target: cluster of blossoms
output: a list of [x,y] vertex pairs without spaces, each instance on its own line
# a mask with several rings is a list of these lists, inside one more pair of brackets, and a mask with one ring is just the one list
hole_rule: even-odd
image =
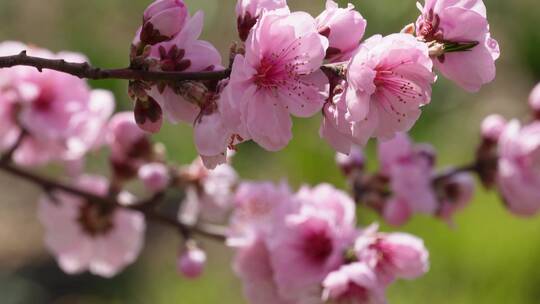
[[[0,150],[7,151],[16,143],[21,134],[25,134],[24,139],[13,153],[13,157],[16,163],[25,166],[32,166],[41,165],[51,161],[57,161],[67,165],[76,171],[84,159],[85,154],[99,147],[103,144],[101,133],[114,109],[114,97],[110,92],[102,90],[91,90],[85,81],[63,73],[47,70],[40,73],[33,68],[27,67],[17,67],[0,71]],[[87,62],[87,58],[80,54],[65,52],[55,54],[49,51],[32,47],[18,42],[2,42],[0,46],[0,55],[4,56],[17,54],[25,50],[30,55],[53,59],[61,59],[77,62]]]
[[[310,117],[322,111],[323,117],[320,135],[338,151],[348,155],[353,144],[364,145],[370,138],[391,139],[398,133],[410,130],[421,114],[421,107],[430,103],[432,86],[436,79],[434,68],[468,91],[477,91],[495,78],[495,62],[499,56],[498,44],[490,35],[485,6],[482,1],[445,1],[427,0],[416,23],[408,26],[400,33],[385,36],[375,35],[362,42],[367,22],[352,4],[342,9],[333,0],[327,0],[326,9],[315,18],[305,12],[291,12],[285,0],[239,0],[236,9],[238,29],[242,44],[232,48],[229,79],[210,81],[173,83],[169,82],[133,82],[129,88],[136,102],[135,111],[142,128],[156,132],[161,124],[162,107],[171,122],[184,121],[194,125],[195,143],[207,167],[211,168],[226,161],[227,151],[244,141],[252,140],[268,151],[282,150],[292,138],[292,117]],[[220,56],[208,42],[198,40],[202,24],[201,13],[190,18],[185,5],[181,0],[160,0],[148,7],[143,18],[144,22],[133,43],[132,66],[141,69],[168,71],[210,71],[223,69]]]
[[538,84],[531,93],[529,100],[529,104],[533,114],[533,120],[523,125],[516,119],[509,121],[497,114],[488,116],[482,123],[482,132],[483,142],[477,153],[479,161],[482,165],[480,170],[483,183],[489,188],[494,187],[498,189],[508,209],[516,215],[528,217],[536,215],[540,210],[540,98],[540,84]]
[[261,182],[246,182],[239,185],[234,201],[236,207],[232,217],[228,245],[238,248],[234,264],[235,270],[244,283],[245,296],[253,303],[337,303],[385,303],[384,289],[396,279],[414,279],[424,274],[428,268],[428,254],[421,240],[403,233],[380,233],[375,225],[364,229],[356,229],[354,201],[345,193],[325,183],[313,188],[305,186],[293,195],[287,185]]
[[530,217],[540,213],[540,171],[539,167],[540,157],[540,125],[538,121],[540,110],[540,83],[532,92],[529,99],[529,104],[533,114],[533,120],[524,126],[517,120],[508,121],[500,115],[494,114],[485,118],[481,127],[482,140],[477,150],[476,158],[473,164],[462,168],[448,168],[439,173],[435,171],[436,154],[433,148],[427,144],[413,145],[407,134],[399,134],[392,140],[379,142],[378,151],[380,166],[378,171],[371,174],[366,172],[364,155],[361,150],[354,147],[350,155],[338,153],[336,160],[350,184],[358,201],[381,214],[385,221],[392,225],[399,226],[408,222],[414,214],[425,214],[435,216],[451,223],[453,215],[467,206],[472,200],[475,189],[474,175],[477,175],[486,189],[496,189],[500,194],[508,210],[519,216]]
[[356,199],[365,205],[380,213],[388,224],[399,226],[407,223],[415,213],[435,216],[451,223],[453,214],[466,207],[473,197],[475,186],[473,175],[468,172],[456,172],[451,168],[445,170],[437,176],[435,169],[436,161],[436,151],[428,144],[414,144],[406,134],[399,133],[394,139],[378,143],[378,154],[380,166],[378,171],[372,174],[366,173],[363,155],[361,149],[353,148],[351,155],[338,154],[336,159],[343,172],[348,178],[354,190]]
[[[232,47],[229,65],[224,65],[218,51],[210,43],[200,39],[203,23],[202,11],[191,16],[183,0],[156,0],[144,11],[143,22],[132,43],[129,72],[138,74],[129,82],[129,94],[135,103],[133,111],[114,114],[114,100],[110,91],[92,90],[84,80],[59,71],[19,66],[0,72],[0,149],[4,155],[0,160],[0,168],[41,185],[46,192],[39,201],[38,216],[46,231],[45,243],[65,272],[72,274],[86,271],[110,278],[135,261],[143,247],[147,221],[155,220],[178,229],[183,240],[178,260],[178,271],[192,279],[202,274],[207,256],[194,239],[197,233],[218,238],[235,250],[234,269],[244,284],[245,296],[254,304],[340,303],[385,304],[385,288],[398,279],[416,279],[428,271],[428,253],[421,240],[405,233],[381,233],[376,226],[357,228],[355,200],[326,183],[313,187],[304,186],[294,194],[287,184],[241,181],[230,162],[237,145],[250,139],[268,151],[282,150],[292,138],[292,118],[323,114],[320,135],[338,152],[337,161],[350,183],[356,201],[379,212],[388,223],[402,226],[416,214],[427,214],[452,222],[453,215],[470,203],[475,189],[474,172],[486,188],[497,187],[510,212],[528,217],[540,211],[540,84],[530,96],[535,120],[522,127],[517,120],[508,122],[499,115],[488,116],[482,125],[482,140],[473,165],[436,172],[436,154],[430,145],[413,143],[406,134],[420,117],[422,107],[430,103],[432,87],[439,73],[469,92],[475,92],[494,79],[499,47],[491,35],[483,0],[426,0],[416,21],[397,33],[363,38],[368,23],[351,4],[342,9],[333,0],[327,0],[325,9],[318,17],[290,10],[285,0],[239,0],[236,9],[238,31],[241,42]],[[164,116],[172,123],[184,122],[193,125],[195,144],[200,155],[191,165],[179,166],[167,162],[165,146],[153,142],[150,134],[160,131]],[[0,43],[0,56],[27,55],[75,69],[93,71],[82,54],[54,53],[15,42]],[[18,168],[46,165],[53,162],[62,164],[72,183],[65,184],[49,181]],[[86,173],[84,161],[88,153],[107,146],[110,172],[108,177]],[[380,167],[375,173],[368,173],[361,148],[372,138],[377,138]],[[160,207],[173,197],[177,205],[172,218]],[[126,190],[144,188],[142,199]],[[140,75],[162,75],[153,80]]]

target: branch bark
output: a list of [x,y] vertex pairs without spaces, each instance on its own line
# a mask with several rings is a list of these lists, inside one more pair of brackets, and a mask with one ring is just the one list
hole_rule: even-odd
[[230,69],[218,71],[188,72],[174,72],[152,71],[136,70],[131,68],[115,69],[103,69],[91,66],[88,62],[80,63],[68,62],[62,59],[50,59],[28,56],[25,50],[17,55],[0,57],[0,68],[10,68],[16,66],[26,66],[33,67],[42,72],[44,69],[53,70],[65,73],[81,78],[91,79],[95,80],[106,79],[141,80],[148,81],[182,81],[191,80],[195,81],[210,80],[220,80],[230,77]]

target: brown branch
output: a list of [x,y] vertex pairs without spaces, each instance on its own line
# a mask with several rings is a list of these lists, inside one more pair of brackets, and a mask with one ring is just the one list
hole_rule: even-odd
[[[120,208],[136,210],[142,212],[149,219],[174,228],[179,230],[184,235],[196,234],[220,241],[224,241],[226,237],[226,233],[225,228],[221,227],[205,225],[190,226],[168,217],[157,213],[151,209],[144,209],[140,207],[144,204],[141,203],[130,206],[123,205],[114,199],[102,197],[83,190],[78,189],[58,181],[41,176],[25,170],[6,162],[0,162],[0,170],[39,186],[49,193],[53,190],[60,190],[67,193],[78,196],[87,200],[92,203],[108,204],[112,204]],[[153,201],[148,200],[143,203],[153,203]],[[160,196],[156,196],[155,199],[160,199]]]
[[0,68],[8,68],[16,66],[25,66],[34,67],[40,72],[45,69],[58,71],[82,78],[97,80],[102,79],[122,79],[126,80],[163,81],[181,81],[192,80],[196,81],[207,80],[220,80],[230,77],[230,70],[194,72],[173,72],[151,71],[136,70],[131,68],[117,69],[103,69],[91,66],[89,63],[78,63],[68,62],[62,59],[50,59],[28,56],[25,50],[19,54],[11,56],[0,57]]

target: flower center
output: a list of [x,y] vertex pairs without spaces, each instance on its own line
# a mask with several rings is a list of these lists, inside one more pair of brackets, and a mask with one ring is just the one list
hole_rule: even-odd
[[54,93],[49,90],[45,88],[40,91],[40,92],[37,98],[33,101],[32,106],[36,111],[42,112],[46,112],[50,110],[55,98],[54,97]]
[[105,234],[113,228],[113,223],[112,219],[114,212],[114,207],[101,204],[95,204],[90,202],[86,202],[81,208],[78,220],[82,226],[83,230],[91,236],[94,237]]
[[304,241],[304,251],[305,255],[309,257],[313,262],[317,263],[321,263],[325,261],[331,254],[333,250],[333,245],[332,240],[324,230],[317,230],[319,231],[314,231],[307,235]]

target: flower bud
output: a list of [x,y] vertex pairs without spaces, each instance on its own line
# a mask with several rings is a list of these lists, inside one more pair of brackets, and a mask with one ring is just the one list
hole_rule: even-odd
[[167,166],[161,163],[150,163],[143,165],[140,169],[139,167],[138,176],[139,178],[147,189],[152,192],[159,192],[165,189],[168,185],[170,181],[170,177],[169,172]]
[[202,273],[204,269],[206,262],[206,253],[193,244],[188,244],[186,249],[184,253],[180,257],[178,261],[178,271],[182,274],[188,278],[193,279],[198,278]]
[[529,98],[529,104],[532,110],[534,111],[535,117],[538,120],[540,120],[540,82],[533,90]]
[[258,19],[264,10],[274,10],[284,8],[288,7],[287,6],[286,0],[238,0],[236,8],[237,22],[238,29],[239,35],[242,41],[245,41],[247,38],[251,29],[256,23]]
[[180,32],[184,25],[188,16],[188,9],[182,0],[158,0],[148,6],[143,15],[143,25],[140,34],[140,40],[145,44],[155,44],[172,39],[174,36]]
[[497,142],[500,136],[504,130],[506,126],[507,122],[503,117],[497,114],[492,114],[484,119],[482,123],[481,128],[482,137],[493,142]]
[[157,133],[161,128],[163,121],[163,115],[161,107],[153,98],[149,97],[147,100],[138,99],[136,102],[134,112],[135,116],[135,120],[139,127],[144,130],[151,133]]
[[329,39],[329,49],[328,47],[326,58],[335,61],[349,60],[353,52],[357,49],[365,31],[367,23],[360,13],[354,10],[354,6],[350,3],[347,8],[339,8],[337,3],[331,0],[327,0],[326,9],[316,18],[319,33]]
[[362,150],[356,147],[352,147],[349,155],[338,153],[336,155],[336,162],[342,171],[345,176],[348,176],[355,170],[363,171],[365,165],[365,161],[364,156]]

